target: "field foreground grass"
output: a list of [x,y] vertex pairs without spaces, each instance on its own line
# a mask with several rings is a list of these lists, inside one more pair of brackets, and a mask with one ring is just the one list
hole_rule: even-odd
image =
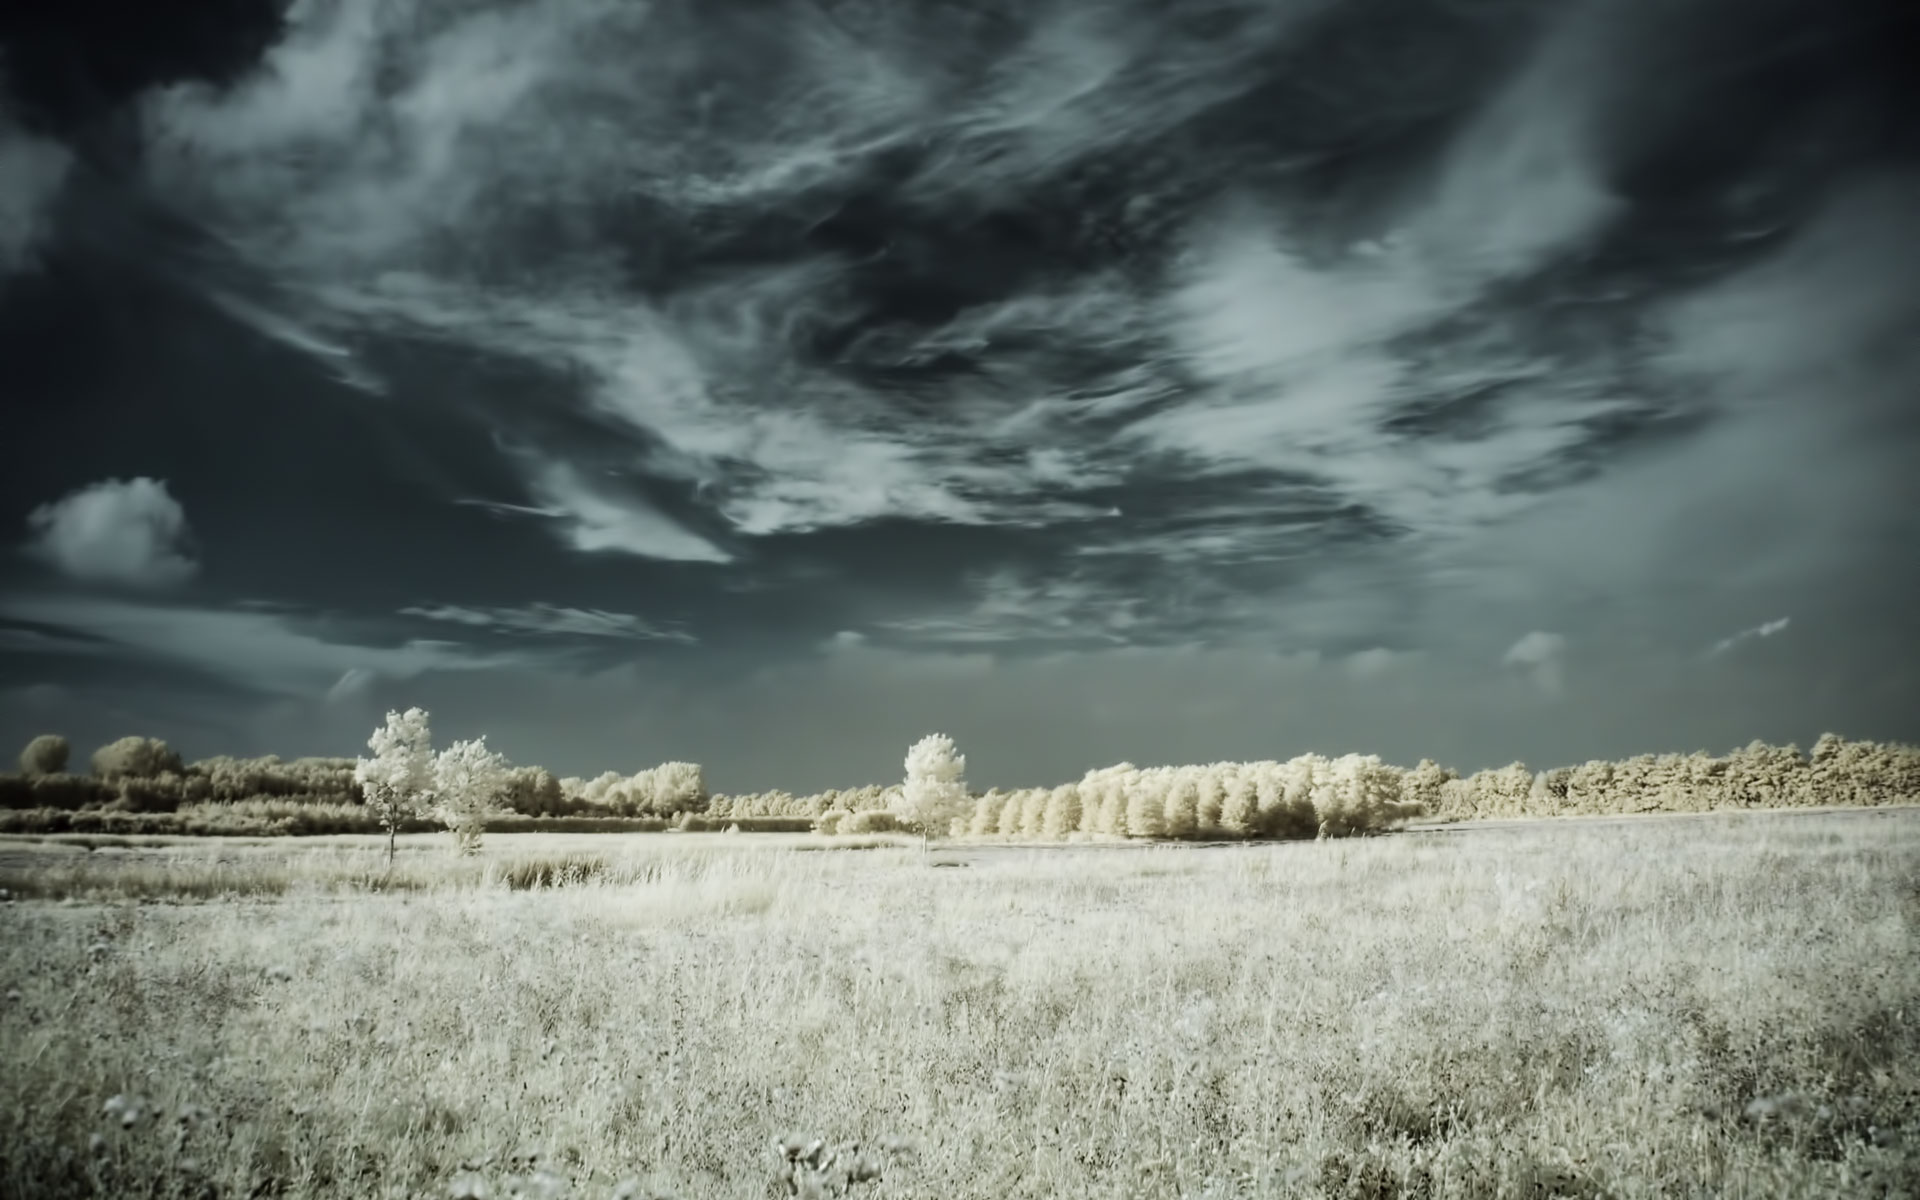
[[[411,853],[386,881],[374,847],[353,843],[196,859],[192,846],[9,850],[2,875],[29,897],[0,907],[0,1191],[7,1196],[716,1197],[846,1193],[858,1197],[1895,1197],[1920,1192],[1920,811],[1841,817],[1728,817],[1210,848],[935,849],[879,844],[860,853],[802,853],[798,845],[597,836],[581,846],[493,839],[480,864]],[[863,1149],[793,1168],[772,1147],[787,1134]]]

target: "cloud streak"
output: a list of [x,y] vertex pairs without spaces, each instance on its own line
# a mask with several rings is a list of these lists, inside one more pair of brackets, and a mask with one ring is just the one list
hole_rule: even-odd
[[691,642],[696,639],[681,631],[660,629],[636,615],[596,609],[583,609],[540,602],[522,607],[500,607],[478,608],[458,605],[412,606],[401,609],[399,614],[509,634]]
[[1738,632],[1716,642],[1707,652],[1707,657],[1718,657],[1727,653],[1744,643],[1752,640],[1770,638],[1785,631],[1789,626],[1791,618],[1781,617]]
[[46,594],[0,597],[0,616],[89,639],[120,659],[173,663],[251,691],[297,697],[319,697],[342,687],[345,680],[408,680],[433,672],[469,672],[531,666],[542,660],[524,653],[482,652],[445,640],[413,639],[392,646],[341,637],[335,621],[264,607],[202,607]]
[[52,206],[59,195],[72,166],[72,155],[64,146],[18,128],[0,100],[0,283],[8,276],[37,266],[41,247],[50,232]]

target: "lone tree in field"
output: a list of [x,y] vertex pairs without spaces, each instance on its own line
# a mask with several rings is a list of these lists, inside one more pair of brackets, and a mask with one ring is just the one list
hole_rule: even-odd
[[384,726],[375,730],[367,743],[374,757],[357,759],[354,775],[368,806],[373,808],[388,837],[389,869],[393,863],[397,830],[404,819],[423,814],[430,801],[435,781],[435,763],[426,711],[416,707],[403,712],[389,711]]
[[70,756],[70,745],[66,738],[56,735],[42,735],[32,739],[23,750],[19,760],[22,773],[29,776],[53,775],[65,772]]
[[457,851],[464,856],[479,852],[486,816],[501,810],[500,801],[512,783],[511,769],[503,755],[487,750],[484,737],[468,741],[456,742],[434,760],[433,775],[437,815],[455,835]]
[[931,733],[910,748],[904,763],[906,775],[901,804],[901,814],[928,836],[949,830],[953,822],[970,814],[972,802],[964,780],[965,756],[956,753],[954,741],[944,735]]

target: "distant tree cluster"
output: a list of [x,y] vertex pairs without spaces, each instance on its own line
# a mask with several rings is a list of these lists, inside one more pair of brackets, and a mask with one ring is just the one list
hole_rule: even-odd
[[1920,802],[1920,747],[1871,741],[1850,741],[1829,732],[1816,742],[1811,753],[1756,741],[1727,755],[1689,754],[1642,755],[1619,761],[1593,761],[1534,773],[1521,762],[1459,778],[1449,773],[1423,775],[1420,799],[1430,815],[1447,819],[1832,806],[1864,806]]
[[1205,765],[1141,768],[1125,763],[1089,771],[1080,781],[1049,788],[991,790],[975,799],[956,833],[1027,838],[1059,838],[1081,834],[1163,839],[1286,838],[1348,835],[1378,831],[1419,811],[1402,796],[1402,772],[1373,756],[1349,755],[1337,758],[1308,754],[1288,761],[1224,762]]
[[626,777],[610,770],[591,780],[571,776],[559,781],[559,794],[578,810],[603,812],[616,815],[674,817],[684,813],[701,813],[706,811],[710,798],[705,785],[703,766],[686,762],[668,762]]

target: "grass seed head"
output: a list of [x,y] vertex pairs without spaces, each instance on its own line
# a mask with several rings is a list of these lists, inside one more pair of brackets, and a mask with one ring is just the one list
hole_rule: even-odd
[[146,1115],[148,1106],[144,1100],[136,1096],[124,1094],[117,1094],[104,1102],[103,1113],[107,1116],[117,1120],[123,1128],[133,1128]]
[[485,1179],[477,1173],[464,1172],[453,1177],[448,1184],[448,1194],[451,1200],[488,1200],[491,1194],[490,1189]]
[[528,1200],[564,1200],[571,1188],[571,1180],[548,1168],[540,1167],[523,1177],[510,1177],[507,1183],[508,1195]]

